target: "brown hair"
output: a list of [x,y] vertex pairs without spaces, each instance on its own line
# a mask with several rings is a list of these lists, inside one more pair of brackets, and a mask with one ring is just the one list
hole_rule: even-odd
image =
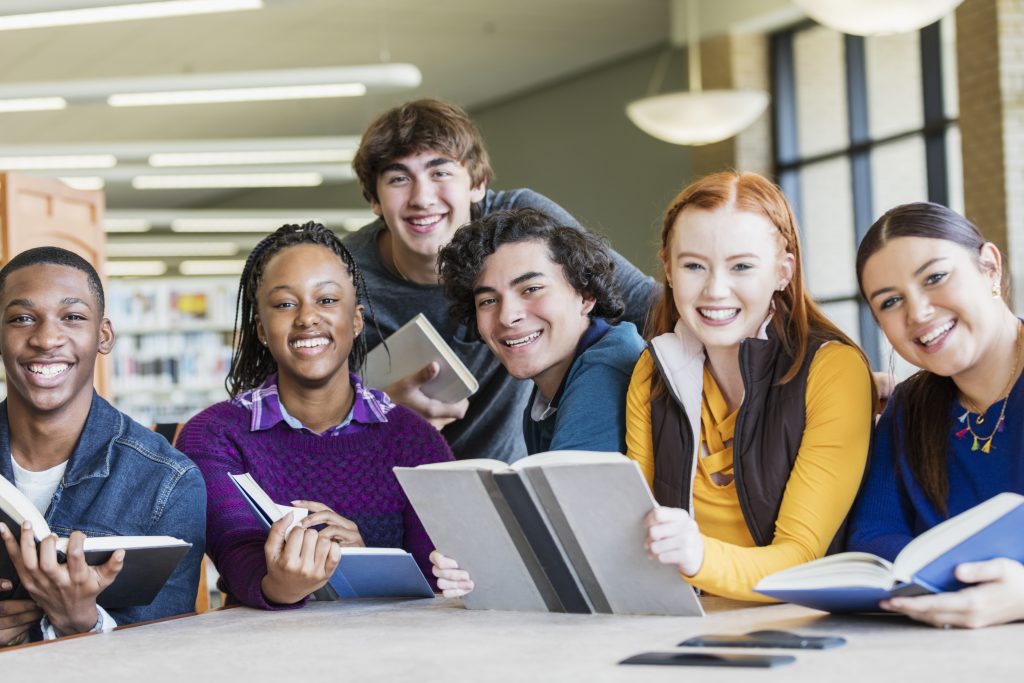
[[[900,384],[894,402],[902,435],[902,445],[909,469],[936,510],[945,515],[949,488],[947,466],[948,439],[955,422],[950,408],[959,398],[953,379],[922,370]],[[979,258],[985,240],[978,228],[964,217],[942,205],[924,202],[918,202],[898,206],[886,212],[870,228],[859,245],[856,260],[856,272],[862,296],[866,297],[863,286],[863,272],[868,260],[892,240],[901,237],[919,237],[944,240],[956,243]],[[1006,294],[1005,268],[1003,289]]]
[[[708,175],[697,180],[682,190],[669,204],[664,215],[659,258],[667,264],[673,228],[680,214],[688,207],[710,210],[732,205],[736,210],[764,216],[777,228],[785,250],[796,258],[793,274],[785,289],[772,295],[776,311],[770,323],[783,347],[793,359],[793,363],[780,381],[783,385],[792,380],[799,371],[804,361],[812,338],[837,341],[857,349],[866,366],[870,365],[858,346],[823,314],[805,289],[802,277],[800,245],[796,220],[789,203],[779,187],[759,174],[728,171]],[[661,296],[653,310],[646,330],[648,338],[672,331],[680,317],[665,276]]]
[[361,185],[364,197],[369,201],[379,202],[376,187],[378,178],[383,169],[396,159],[427,150],[435,150],[449,156],[467,168],[473,188],[493,179],[493,171],[480,133],[465,111],[453,104],[433,99],[423,99],[406,103],[387,111],[372,122],[364,133],[352,164]]

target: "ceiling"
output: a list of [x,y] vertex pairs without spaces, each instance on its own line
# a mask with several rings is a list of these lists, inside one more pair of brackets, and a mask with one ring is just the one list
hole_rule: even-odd
[[[505,98],[667,41],[670,0],[267,0],[261,10],[0,33],[0,86],[34,82],[371,64],[386,61],[415,63],[424,75],[419,89],[353,98],[115,109],[104,104],[73,105],[62,111],[0,114],[0,146],[114,142],[339,135],[358,135],[375,114],[401,101],[425,96],[442,97],[470,108]],[[108,208],[171,208],[210,205],[233,191],[138,191],[121,182],[106,184]],[[37,0],[40,10],[49,3]]]

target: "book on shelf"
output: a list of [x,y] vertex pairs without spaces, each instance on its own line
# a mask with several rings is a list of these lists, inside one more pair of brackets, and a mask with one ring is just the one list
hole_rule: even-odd
[[480,459],[428,464],[413,468],[395,467],[396,476],[438,550],[456,560],[471,576],[476,588],[463,599],[467,608],[588,613],[650,614],[697,616],[704,614],[698,597],[674,567],[649,558],[643,546],[646,531],[641,521],[656,504],[637,464],[619,453],[558,451],[532,455],[509,465],[498,460]]
[[[313,594],[317,600],[329,600],[341,598],[421,597],[434,597],[433,590],[411,554],[399,548],[361,547],[343,547],[341,561],[326,586]],[[294,513],[288,531],[309,513],[306,509],[276,504],[249,473],[229,475],[263,528],[269,532],[270,526],[290,512]]]
[[425,316],[421,312],[367,354],[365,365],[366,385],[376,388],[384,388],[420,370],[431,362],[437,362],[440,367],[439,374],[421,387],[423,393],[431,398],[449,403],[457,402],[475,393],[479,385],[476,379]]
[[1024,497],[1015,493],[1002,493],[935,526],[908,543],[892,562],[868,553],[848,552],[829,556],[768,575],[755,586],[755,591],[774,598],[830,612],[879,612],[879,601],[896,596],[909,596],[958,590],[966,586],[955,578],[954,571],[958,564],[1004,557],[1024,562]]
[[[192,544],[176,538],[165,536],[99,536],[86,538],[84,542],[85,559],[90,566],[104,564],[116,550],[125,549],[123,567],[114,580],[97,598],[97,604],[107,609],[116,609],[150,604],[165,584]],[[52,533],[43,516],[33,504],[6,478],[0,476],[0,518],[19,541],[23,522],[30,521],[37,544]],[[28,594],[20,584],[14,565],[4,546],[0,543],[0,577],[9,578],[15,585],[13,590],[0,594],[0,599],[25,598]],[[58,561],[65,564],[69,538],[58,538],[56,544]]]

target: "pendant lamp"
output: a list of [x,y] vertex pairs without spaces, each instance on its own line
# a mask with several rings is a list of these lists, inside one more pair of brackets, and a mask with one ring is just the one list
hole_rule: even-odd
[[933,23],[953,11],[964,0],[792,0],[819,23],[847,34],[866,36],[906,32],[916,30]]
[[[696,0],[687,0],[689,91],[649,96],[629,103],[626,108],[627,117],[639,128],[655,138],[678,145],[697,146],[713,143],[732,137],[752,124],[767,107],[769,100],[767,93],[755,90],[702,90],[700,44]],[[656,78],[652,90],[656,90],[662,79]]]

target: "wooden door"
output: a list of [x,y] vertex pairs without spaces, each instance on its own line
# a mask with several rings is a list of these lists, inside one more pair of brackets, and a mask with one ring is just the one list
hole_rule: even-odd
[[[104,274],[105,248],[105,236],[103,225],[105,198],[101,191],[74,190],[58,180],[10,173],[0,173],[0,264],[4,264],[17,254],[28,249],[40,246],[58,246],[79,254],[94,266],[102,278]],[[100,394],[109,399],[110,369],[107,357],[101,356],[96,369],[96,387]]]

